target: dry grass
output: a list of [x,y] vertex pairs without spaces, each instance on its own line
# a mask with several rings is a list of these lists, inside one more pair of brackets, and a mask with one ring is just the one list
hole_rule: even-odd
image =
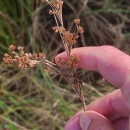
[[[62,130],[65,123],[72,115],[82,108],[82,105],[78,97],[62,78],[57,75],[53,75],[51,76],[43,71],[41,65],[34,69],[28,69],[24,71],[19,70],[17,67],[12,65],[8,66],[1,62],[0,69],[0,129],[5,130],[9,129],[12,130]],[[53,61],[56,54],[63,51],[62,45],[59,37],[52,32],[51,28],[55,23],[52,17],[48,13],[49,7],[45,5],[40,6],[40,1],[36,0],[32,2],[29,0],[25,0],[24,2],[20,0],[13,0],[13,2],[9,0],[3,1],[1,0],[0,3],[1,7],[0,14],[0,57],[3,57],[3,54],[8,51],[7,49],[10,44],[21,45],[26,47],[26,51],[37,52],[42,51],[47,54],[47,58]],[[78,0],[73,1],[65,0],[64,9],[63,7],[64,17],[64,22],[66,26],[71,28],[73,27],[72,20],[75,18],[80,18],[82,25],[85,29],[85,33],[81,40],[77,46],[83,46],[112,45],[118,48],[127,53],[129,53],[130,49],[130,10],[129,6],[130,4],[129,0],[122,0],[118,1],[114,0],[107,1],[109,0],[82,0],[78,1]],[[84,91],[86,99],[86,104],[105,94],[113,90],[114,88],[104,80],[100,75],[95,72],[89,72],[79,71],[79,76],[84,82]]]

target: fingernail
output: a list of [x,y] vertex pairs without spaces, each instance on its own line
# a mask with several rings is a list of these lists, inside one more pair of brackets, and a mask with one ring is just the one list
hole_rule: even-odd
[[90,115],[85,114],[87,113],[83,113],[80,117],[80,125],[82,129],[83,130],[88,130],[89,126],[91,122],[91,118]]

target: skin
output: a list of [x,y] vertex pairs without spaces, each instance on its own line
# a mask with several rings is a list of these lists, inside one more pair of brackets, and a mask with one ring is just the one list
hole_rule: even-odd
[[[100,73],[108,82],[114,85],[117,89],[114,91],[94,101],[87,106],[87,111],[85,112],[81,111],[79,112],[75,115],[66,123],[65,130],[128,130],[128,126],[129,122],[128,118],[130,114],[130,56],[111,46],[101,46],[97,47],[87,47],[77,48],[72,50],[71,54],[79,56],[80,60],[78,64],[79,68],[86,70],[96,71]],[[67,58],[66,54],[65,52],[56,56],[55,60],[56,60],[57,64],[58,62],[59,57],[66,58]],[[85,125],[89,124],[87,127]]]

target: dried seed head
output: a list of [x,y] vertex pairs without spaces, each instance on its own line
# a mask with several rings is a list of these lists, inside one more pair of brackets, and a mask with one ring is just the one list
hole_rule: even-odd
[[73,38],[75,39],[80,38],[78,37],[80,36],[75,33],[73,33]]
[[10,44],[9,49],[11,52],[15,51],[16,47],[17,46],[11,45]]
[[45,59],[45,55],[43,53],[39,53],[38,56],[39,59]]
[[68,31],[67,31],[63,34],[65,41],[68,41],[66,42],[73,45],[74,44],[75,44],[78,37],[79,36],[75,33],[71,33]]
[[55,14],[54,11],[50,10],[49,9],[49,13],[50,15]]
[[79,26],[78,29],[79,34],[80,33],[84,33],[84,31],[83,27]]
[[22,69],[25,69],[29,67],[33,67],[34,65],[39,64],[45,59],[45,55],[42,53],[40,53],[36,54],[38,53],[33,54],[29,53],[24,53],[24,47],[19,46],[18,48],[17,46],[18,52],[21,54],[14,53],[13,50],[17,48],[11,45],[9,48],[11,51],[11,55],[10,55],[6,53],[4,55],[3,61],[8,64],[16,63],[18,66],[19,67]]
[[6,53],[4,55],[3,61],[8,64],[14,63],[13,62],[13,60],[11,56]]
[[69,59],[67,59],[59,58],[59,64],[60,64],[65,67],[72,71],[77,69],[79,60],[80,60],[78,56],[72,55],[70,55]]
[[80,19],[74,19],[74,23],[78,25],[80,24]]
[[5,53],[4,56],[5,58],[10,56],[8,55],[10,54]]
[[62,12],[63,1],[61,0],[51,0],[53,1],[45,0],[41,0],[45,2],[47,2],[51,7],[51,11],[50,9],[49,14],[52,14],[50,15],[54,14],[57,19],[58,20],[60,20],[58,21],[62,24],[60,25],[63,25]]
[[32,55],[33,60],[34,59],[38,59],[38,55],[39,54],[35,53],[33,54]]
[[17,48],[20,54],[23,55],[24,53],[24,47],[18,46]]
[[52,30],[56,32],[56,34],[59,30],[59,27],[57,26],[53,27],[52,26]]
[[15,57],[14,55],[14,61],[18,63],[20,61],[20,57],[16,55]]

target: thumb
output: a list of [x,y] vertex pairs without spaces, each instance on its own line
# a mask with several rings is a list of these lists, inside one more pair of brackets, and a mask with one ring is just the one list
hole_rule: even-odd
[[113,126],[112,125],[108,119],[102,115],[96,112],[92,111],[87,111],[83,113],[82,113],[80,117],[80,126],[82,130],[114,130]]

